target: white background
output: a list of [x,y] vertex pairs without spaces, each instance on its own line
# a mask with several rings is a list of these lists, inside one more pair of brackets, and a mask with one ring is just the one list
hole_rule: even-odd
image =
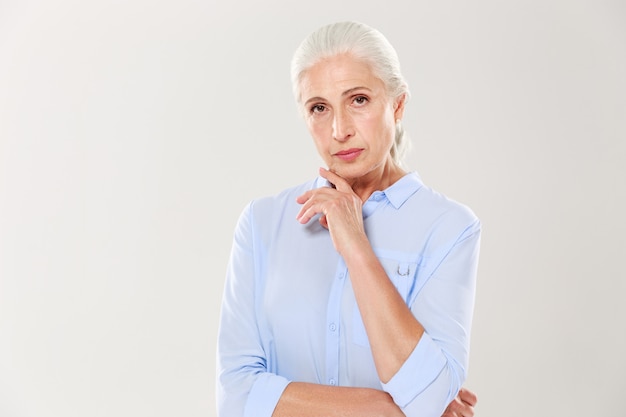
[[625,416],[626,325],[626,3],[606,0],[426,1],[313,1],[268,0],[263,2],[163,1],[0,1],[0,417],[97,416],[214,416],[215,335],[226,264],[236,218],[249,200],[313,178],[320,162],[292,100],[288,63],[298,43],[317,26],[337,20],[360,20],[381,30],[397,48],[412,93],[404,122],[414,144],[408,161],[428,185],[472,207],[484,224],[468,386],[479,394],[478,417],[579,416]]

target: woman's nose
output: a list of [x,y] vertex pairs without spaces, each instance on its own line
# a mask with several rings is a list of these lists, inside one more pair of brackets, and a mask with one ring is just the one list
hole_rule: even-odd
[[341,111],[335,112],[333,123],[333,138],[338,141],[345,141],[354,135],[354,128],[351,116],[347,112]]

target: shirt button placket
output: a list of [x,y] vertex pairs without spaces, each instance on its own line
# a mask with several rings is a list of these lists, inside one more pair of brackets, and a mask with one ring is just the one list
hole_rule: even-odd
[[341,304],[343,289],[346,280],[344,279],[347,271],[345,264],[340,259],[336,274],[336,278],[331,287],[327,309],[327,328],[328,330],[326,340],[326,380],[329,385],[336,386],[339,382],[339,365],[340,343],[340,329],[339,325],[341,317]]

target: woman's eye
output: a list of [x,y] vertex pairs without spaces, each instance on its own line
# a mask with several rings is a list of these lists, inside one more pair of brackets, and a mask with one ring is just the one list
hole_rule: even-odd
[[364,96],[358,96],[354,98],[354,102],[359,105],[365,104],[368,100],[368,98]]
[[324,111],[326,107],[320,104],[315,104],[317,105],[313,105],[310,110],[311,113],[320,113]]

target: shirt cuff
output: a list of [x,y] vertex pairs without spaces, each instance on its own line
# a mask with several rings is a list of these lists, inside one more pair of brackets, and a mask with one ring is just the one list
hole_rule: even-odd
[[269,373],[265,373],[258,376],[252,387],[247,400],[244,413],[244,417],[271,417],[274,410],[284,390],[290,381],[281,376]]
[[395,403],[401,408],[406,407],[413,399],[427,388],[439,375],[446,365],[447,360],[439,348],[428,334],[424,332],[417,345],[411,354],[395,375],[386,383],[382,383],[383,390],[391,395]]

